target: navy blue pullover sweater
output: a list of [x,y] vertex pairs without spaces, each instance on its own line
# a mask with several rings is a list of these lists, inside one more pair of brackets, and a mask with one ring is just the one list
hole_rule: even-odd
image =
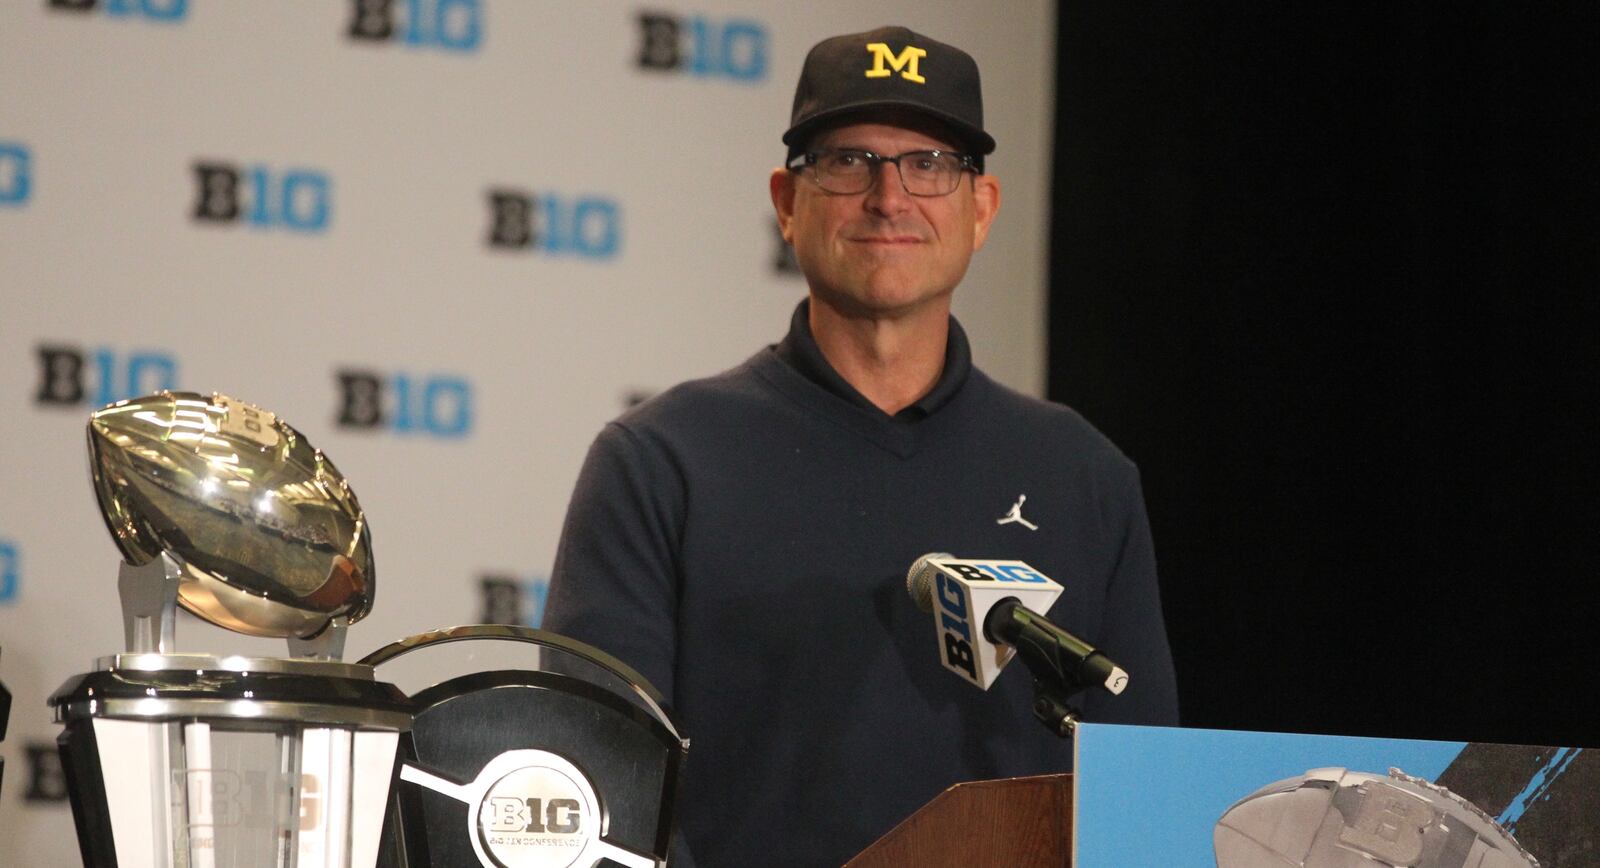
[[[950,785],[962,781],[1071,770],[1071,743],[1051,735],[1031,715],[1032,681],[1020,663],[1007,668],[987,693],[941,668],[932,618],[915,607],[905,589],[906,568],[924,552],[947,551],[961,557],[1022,559],[1066,587],[1048,616],[1107,653],[1132,675],[1123,695],[1080,694],[1086,720],[1175,725],[1177,699],[1149,532],[1136,467],[1074,411],[1008,390],[972,366],[967,338],[953,318],[942,378],[928,396],[892,418],[875,407],[831,369],[811,336],[802,302],[786,339],[724,374],[678,386],[634,408],[604,428],[591,448],[573,496],[557,555],[544,627],[595,645],[633,666],[661,690],[692,743],[680,804],[681,829],[698,868],[839,865]],[[1024,494],[1022,516],[1038,528],[998,522]]]

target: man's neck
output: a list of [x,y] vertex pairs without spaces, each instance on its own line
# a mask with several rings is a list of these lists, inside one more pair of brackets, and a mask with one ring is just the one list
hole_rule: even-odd
[[813,295],[809,309],[809,324],[813,338],[827,361],[840,376],[878,408],[892,417],[933,390],[943,370],[949,331],[949,297],[894,317],[848,316]]

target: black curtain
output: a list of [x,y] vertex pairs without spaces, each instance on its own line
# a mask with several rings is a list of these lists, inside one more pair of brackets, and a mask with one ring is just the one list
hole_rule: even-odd
[[1586,704],[1600,689],[1600,493],[1600,136],[1600,5],[1452,3],[1060,3],[1050,305],[1050,397],[1078,408],[1142,467],[1188,726],[1600,746],[1600,719]]

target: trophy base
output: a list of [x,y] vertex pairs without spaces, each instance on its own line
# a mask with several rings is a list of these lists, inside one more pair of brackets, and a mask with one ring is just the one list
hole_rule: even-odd
[[85,864],[140,868],[217,868],[246,865],[279,868],[370,868],[375,864],[389,789],[395,772],[400,733],[410,728],[411,703],[396,687],[374,680],[370,666],[315,661],[191,655],[135,654],[102,658],[97,671],[70,678],[49,700],[64,730],[58,740]]

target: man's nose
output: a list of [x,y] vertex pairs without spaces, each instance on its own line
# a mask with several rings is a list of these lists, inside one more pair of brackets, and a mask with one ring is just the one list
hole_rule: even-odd
[[873,186],[869,188],[865,204],[870,209],[880,213],[899,213],[910,207],[910,195],[905,189],[898,164],[886,160],[879,162],[874,168],[875,174]]

